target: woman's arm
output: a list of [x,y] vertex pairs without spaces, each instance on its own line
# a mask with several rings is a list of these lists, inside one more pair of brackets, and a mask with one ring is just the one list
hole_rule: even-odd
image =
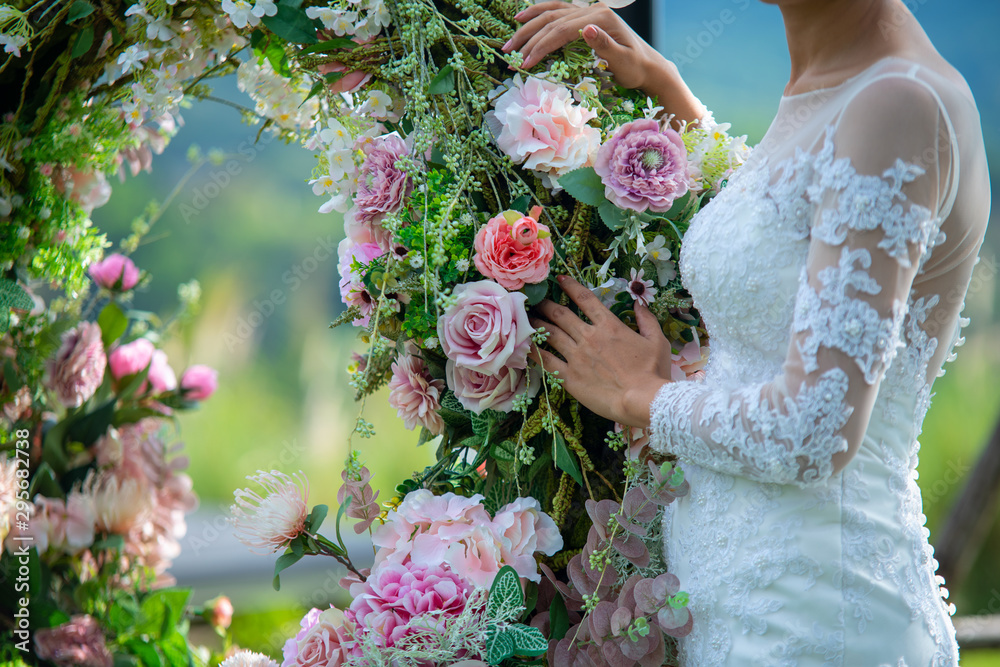
[[515,18],[524,24],[503,47],[504,52],[520,51],[524,57],[522,68],[528,69],[540,62],[550,53],[582,37],[598,56],[606,61],[617,82],[628,88],[638,88],[657,98],[658,104],[679,121],[696,121],[707,117],[707,111],[682,79],[676,67],[637,35],[615,12],[601,1],[583,8],[558,0],[552,0],[534,5],[520,12]]

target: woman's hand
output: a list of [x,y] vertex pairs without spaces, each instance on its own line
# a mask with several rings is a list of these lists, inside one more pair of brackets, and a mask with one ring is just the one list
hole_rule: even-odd
[[647,77],[667,61],[636,34],[615,12],[602,2],[585,7],[578,7],[560,0],[553,0],[533,5],[520,12],[514,18],[524,24],[502,48],[504,52],[520,50],[524,57],[522,68],[528,69],[539,62],[548,54],[580,38],[581,34],[588,45],[606,61],[617,82],[628,88],[641,88],[647,83]]
[[649,407],[657,392],[670,377],[671,348],[656,318],[647,308],[637,305],[635,309],[639,333],[632,330],[608,310],[592,292],[571,277],[559,276],[561,287],[593,324],[586,323],[567,308],[545,299],[535,309],[546,319],[532,318],[532,324],[549,332],[548,344],[561,355],[562,359],[548,351],[535,349],[532,356],[548,371],[558,371],[558,376],[564,380],[564,388],[585,407],[598,414],[627,426],[648,428],[650,421]]

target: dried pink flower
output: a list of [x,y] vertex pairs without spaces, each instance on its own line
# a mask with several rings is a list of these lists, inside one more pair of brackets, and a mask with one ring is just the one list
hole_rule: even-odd
[[276,471],[267,472],[260,471],[255,475],[246,477],[263,488],[264,496],[251,489],[237,489],[234,493],[235,502],[231,507],[231,522],[238,539],[253,550],[260,550],[264,553],[275,552],[300,535],[305,529],[305,522],[309,511],[307,506],[308,490],[308,481],[301,472],[292,476]]

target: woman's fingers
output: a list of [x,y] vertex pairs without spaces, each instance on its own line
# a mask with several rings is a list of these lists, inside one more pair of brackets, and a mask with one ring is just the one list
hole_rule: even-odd
[[565,378],[568,372],[568,364],[550,352],[541,349],[534,345],[528,356],[536,363],[540,365],[546,371],[552,373],[558,373],[559,376]]
[[590,326],[582,320],[568,308],[546,299],[539,303],[535,308],[545,319],[552,323],[574,341],[581,341],[586,335],[587,330]]
[[508,42],[500,49],[505,52],[520,51],[527,56],[524,47],[537,37],[539,33],[562,21],[567,14],[573,13],[574,7],[566,3],[554,3],[562,6],[537,15],[526,22],[522,27],[518,29]]
[[650,340],[655,340],[665,338],[662,328],[658,320],[647,307],[637,303],[634,309],[639,332],[642,336]]
[[607,324],[610,320],[620,322],[611,313],[609,309],[587,288],[570,276],[559,276],[560,287],[590,320],[595,325]]
[[557,326],[550,322],[546,322],[538,319],[532,318],[531,323],[536,329],[542,327],[549,335],[547,341],[550,346],[558,352],[565,358],[570,350],[576,346],[576,343],[572,337]]
[[547,11],[572,7],[571,3],[565,2],[561,0],[550,0],[548,1],[535,4],[521,11],[513,17],[514,19],[522,23],[526,23],[537,16]]

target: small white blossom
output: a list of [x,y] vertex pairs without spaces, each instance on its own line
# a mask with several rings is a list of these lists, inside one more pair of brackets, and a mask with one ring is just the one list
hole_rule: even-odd
[[468,259],[463,258],[456,261],[456,268],[460,273],[464,273],[468,271],[470,267],[470,263]]
[[386,118],[388,115],[388,109],[391,105],[392,101],[389,95],[379,90],[371,89],[365,95],[364,101],[358,109],[358,113],[367,114],[375,118]]
[[594,287],[589,288],[592,293],[599,298],[603,305],[610,308],[615,302],[617,295],[627,289],[627,281],[621,278],[611,277],[603,283]]
[[421,268],[424,264],[424,259],[423,255],[419,253],[416,253],[410,256],[409,261],[410,265],[415,269]]
[[277,7],[274,0],[256,0],[256,1],[251,12],[255,17],[274,16],[277,12]]
[[346,149],[330,150],[326,154],[330,175],[337,179],[342,179],[355,172],[355,165],[353,159],[353,150]]
[[310,180],[309,183],[312,187],[313,193],[318,196],[325,194],[331,194],[336,192],[337,188],[337,182],[328,174],[324,174],[318,178]]
[[354,25],[358,17],[357,12],[339,9],[334,9],[327,7],[310,7],[306,9],[306,15],[312,19],[319,19],[327,30],[333,31],[335,35],[342,36],[354,34]]
[[149,55],[149,51],[142,49],[138,44],[133,44],[126,48],[119,56],[116,62],[121,66],[121,71],[123,75],[132,70],[141,70],[144,66],[144,61],[148,59]]
[[320,131],[319,136],[321,141],[332,148],[348,148],[353,144],[354,138],[338,120],[334,119],[330,119],[328,123],[328,127]]
[[253,13],[253,6],[245,0],[222,0],[222,7],[223,11],[228,14],[234,26],[241,29],[248,26],[246,25],[255,26],[260,23],[260,18]]
[[658,277],[658,281],[661,286],[665,284],[676,277],[675,263],[671,259],[671,253],[669,248],[665,247],[666,241],[665,236],[658,235],[654,238],[653,242],[645,247],[645,254],[644,261],[647,260],[653,264],[657,271]]

